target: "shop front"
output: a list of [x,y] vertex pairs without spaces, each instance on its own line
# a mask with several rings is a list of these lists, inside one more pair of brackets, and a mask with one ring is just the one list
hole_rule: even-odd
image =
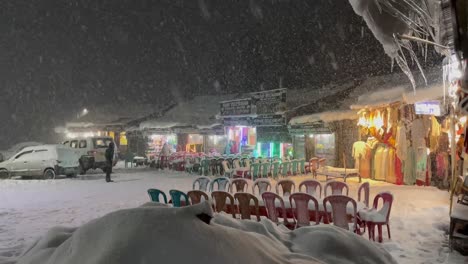
[[178,139],[176,134],[168,132],[169,133],[159,132],[147,132],[146,135],[147,142],[146,155],[149,160],[157,160],[160,155],[162,149],[165,143],[167,144],[171,152],[176,152],[177,149]]

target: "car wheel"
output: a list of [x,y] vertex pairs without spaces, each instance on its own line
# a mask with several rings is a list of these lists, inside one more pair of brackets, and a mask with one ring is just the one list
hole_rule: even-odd
[[0,169],[0,179],[5,179],[9,178],[9,172],[5,169]]
[[54,170],[52,169],[47,169],[44,171],[43,178],[44,179],[55,179],[56,174]]

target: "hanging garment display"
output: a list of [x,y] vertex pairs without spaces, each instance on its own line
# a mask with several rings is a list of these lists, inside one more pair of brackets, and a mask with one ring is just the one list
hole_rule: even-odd
[[371,144],[366,143],[366,147],[364,156],[362,157],[360,161],[359,168],[360,174],[362,178],[371,178],[371,168],[372,152],[372,148]]
[[391,183],[396,184],[397,180],[396,182],[395,166],[396,168],[395,159],[395,150],[392,148],[388,148],[388,156],[387,169],[386,181]]
[[385,144],[379,143],[377,145],[373,160],[374,160],[373,165],[373,171],[374,171],[373,175],[373,179],[376,180],[380,180],[385,181],[386,175],[386,166],[387,162],[386,157],[388,154],[387,146]]
[[427,172],[427,149],[424,147],[420,147],[416,149],[416,178],[421,182],[426,182]]
[[416,181],[416,177],[415,158],[416,160],[415,153],[413,147],[409,147],[407,150],[406,160],[405,158],[404,163],[404,184],[407,185],[414,185]]
[[406,152],[408,147],[407,142],[406,132],[406,128],[403,122],[400,122],[398,125],[396,135],[396,153],[398,157],[402,160],[405,160],[406,158]]
[[360,168],[360,161],[365,157],[366,151],[366,143],[363,141],[358,141],[353,144],[352,157],[354,158],[355,162],[355,168]]
[[425,147],[426,143],[425,139],[427,138],[429,130],[429,125],[427,119],[423,117],[414,120],[413,121],[411,125],[411,135],[412,145],[414,148]]
[[395,183],[398,185],[402,185],[403,183],[403,169],[404,169],[402,161],[399,159],[397,155],[395,155]]
[[431,117],[431,121],[430,138],[429,136],[430,142],[430,147],[431,151],[436,151],[438,147],[439,144],[438,143],[441,133],[441,126],[437,120],[434,116]]

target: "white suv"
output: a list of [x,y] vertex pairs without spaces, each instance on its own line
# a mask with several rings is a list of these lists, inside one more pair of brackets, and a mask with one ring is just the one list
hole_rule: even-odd
[[[96,137],[76,138],[64,142],[63,144],[71,147],[79,151],[80,155],[79,163],[80,165],[79,169],[81,174],[85,174],[87,170],[92,169],[101,169],[104,171],[106,167],[105,151],[109,145],[114,140],[110,137],[101,137]],[[118,150],[116,146],[114,152],[113,167],[117,163],[118,159]]]
[[68,147],[61,145],[40,145],[32,147],[26,147],[5,161],[0,163],[0,178],[7,178],[16,176],[37,177],[41,177],[45,179],[54,179],[56,175],[76,176],[79,164],[79,155],[77,151]]

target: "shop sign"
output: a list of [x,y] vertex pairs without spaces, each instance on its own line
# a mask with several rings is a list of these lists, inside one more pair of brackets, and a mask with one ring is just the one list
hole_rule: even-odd
[[257,127],[261,127],[263,126],[267,127],[276,126],[283,126],[287,123],[286,122],[285,116],[281,115],[258,115],[256,118],[252,119],[253,123],[252,125]]
[[273,114],[286,111],[286,93],[287,89],[277,89],[273,90],[252,93],[250,94],[252,99],[252,114],[256,114],[260,115],[267,114]]
[[443,108],[441,105],[440,101],[435,100],[433,101],[428,101],[418,102],[414,104],[415,108],[415,113],[419,115],[429,115],[440,116],[444,114],[443,112]]
[[252,102],[251,98],[246,98],[248,99],[241,99],[237,100],[227,101],[220,102],[221,110],[221,116],[229,116],[244,115],[248,115],[252,114]]
[[227,118],[223,118],[223,124],[225,127],[228,126],[251,126],[252,123],[251,118],[247,117],[225,117]]
[[327,134],[331,133],[331,131],[329,127],[322,122],[316,122],[318,123],[311,124],[304,126],[290,126],[288,131],[292,134],[302,135],[313,134]]

